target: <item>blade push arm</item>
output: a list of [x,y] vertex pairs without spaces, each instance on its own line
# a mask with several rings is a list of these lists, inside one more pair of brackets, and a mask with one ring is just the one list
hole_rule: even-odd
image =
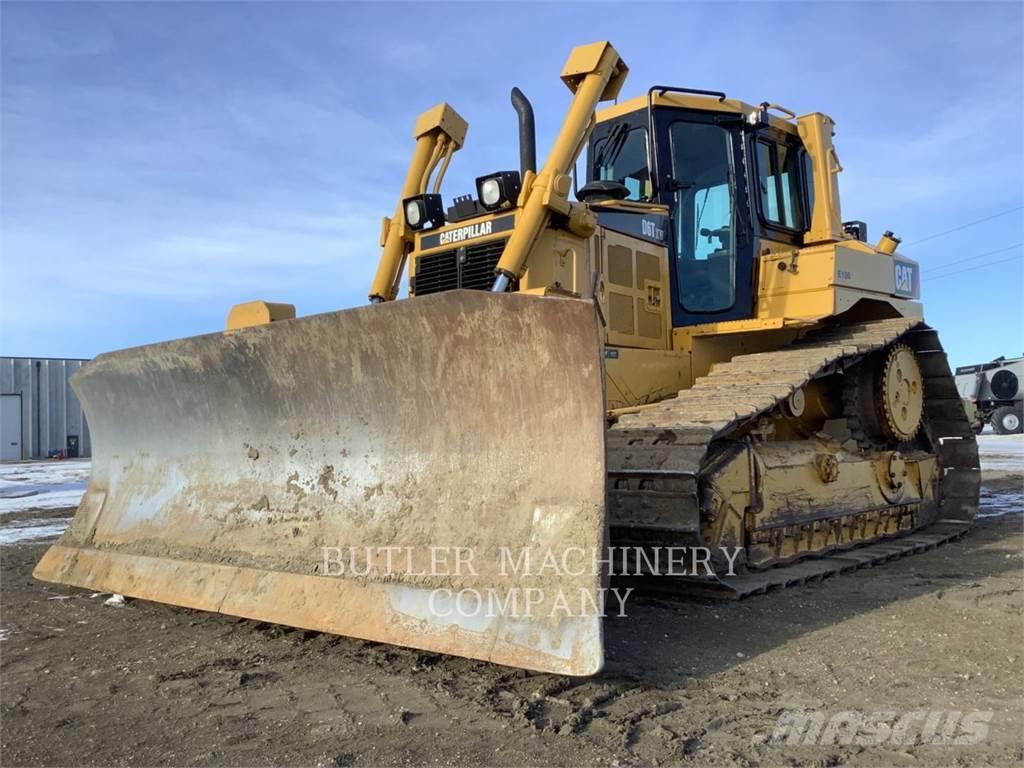
[[463,146],[468,126],[465,120],[447,103],[442,103],[426,111],[418,118],[413,135],[416,141],[413,155],[394,216],[383,220],[381,244],[383,249],[369,296],[371,302],[391,301],[396,298],[408,251],[413,243],[412,233],[406,223],[402,200],[426,191],[432,173],[442,160],[441,169],[434,186],[436,192],[453,153]]

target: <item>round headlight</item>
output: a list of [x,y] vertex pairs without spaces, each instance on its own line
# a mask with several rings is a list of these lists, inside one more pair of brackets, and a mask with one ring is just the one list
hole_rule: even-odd
[[480,189],[481,199],[481,203],[487,206],[491,206],[495,205],[500,201],[501,195],[501,188],[497,179],[488,179],[483,182]]
[[421,209],[419,203],[416,201],[410,201],[406,203],[405,210],[406,222],[411,227],[416,227],[421,223],[422,217]]

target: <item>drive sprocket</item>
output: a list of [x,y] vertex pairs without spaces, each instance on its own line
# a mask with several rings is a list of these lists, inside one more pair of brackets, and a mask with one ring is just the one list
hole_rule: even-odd
[[852,435],[863,448],[876,449],[908,443],[918,434],[922,424],[924,409],[924,384],[920,366],[913,350],[905,344],[899,343],[883,349],[857,364],[848,374],[844,390],[844,408]]

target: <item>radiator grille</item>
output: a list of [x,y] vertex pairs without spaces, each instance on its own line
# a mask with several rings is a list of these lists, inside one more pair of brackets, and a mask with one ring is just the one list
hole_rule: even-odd
[[448,251],[446,252],[417,257],[415,280],[415,294],[421,295],[451,290],[458,287],[458,272],[456,251]]
[[494,281],[496,267],[504,249],[507,240],[500,240],[462,247],[448,251],[417,257],[414,284],[414,294],[420,296],[459,288],[479,290],[489,290]]

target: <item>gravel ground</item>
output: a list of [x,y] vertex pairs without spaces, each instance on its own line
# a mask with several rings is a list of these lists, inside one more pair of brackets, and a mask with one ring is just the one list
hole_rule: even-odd
[[[1021,465],[1012,458],[1020,440],[997,438],[1010,456],[1007,466],[987,466],[983,505],[989,513],[965,539],[923,554],[814,584],[733,603],[636,599],[627,618],[606,620],[608,669],[591,680],[536,674],[477,662],[137,601],[117,609],[84,591],[35,582],[30,572],[47,544],[26,539],[0,548],[0,765],[19,765],[623,765],[1017,765],[1024,759],[1024,590],[1024,544]],[[909,718],[907,731],[898,733],[858,730],[855,738],[784,739],[779,717],[806,711],[834,727],[852,718]],[[63,521],[72,509],[17,511],[3,516],[3,527]]]

